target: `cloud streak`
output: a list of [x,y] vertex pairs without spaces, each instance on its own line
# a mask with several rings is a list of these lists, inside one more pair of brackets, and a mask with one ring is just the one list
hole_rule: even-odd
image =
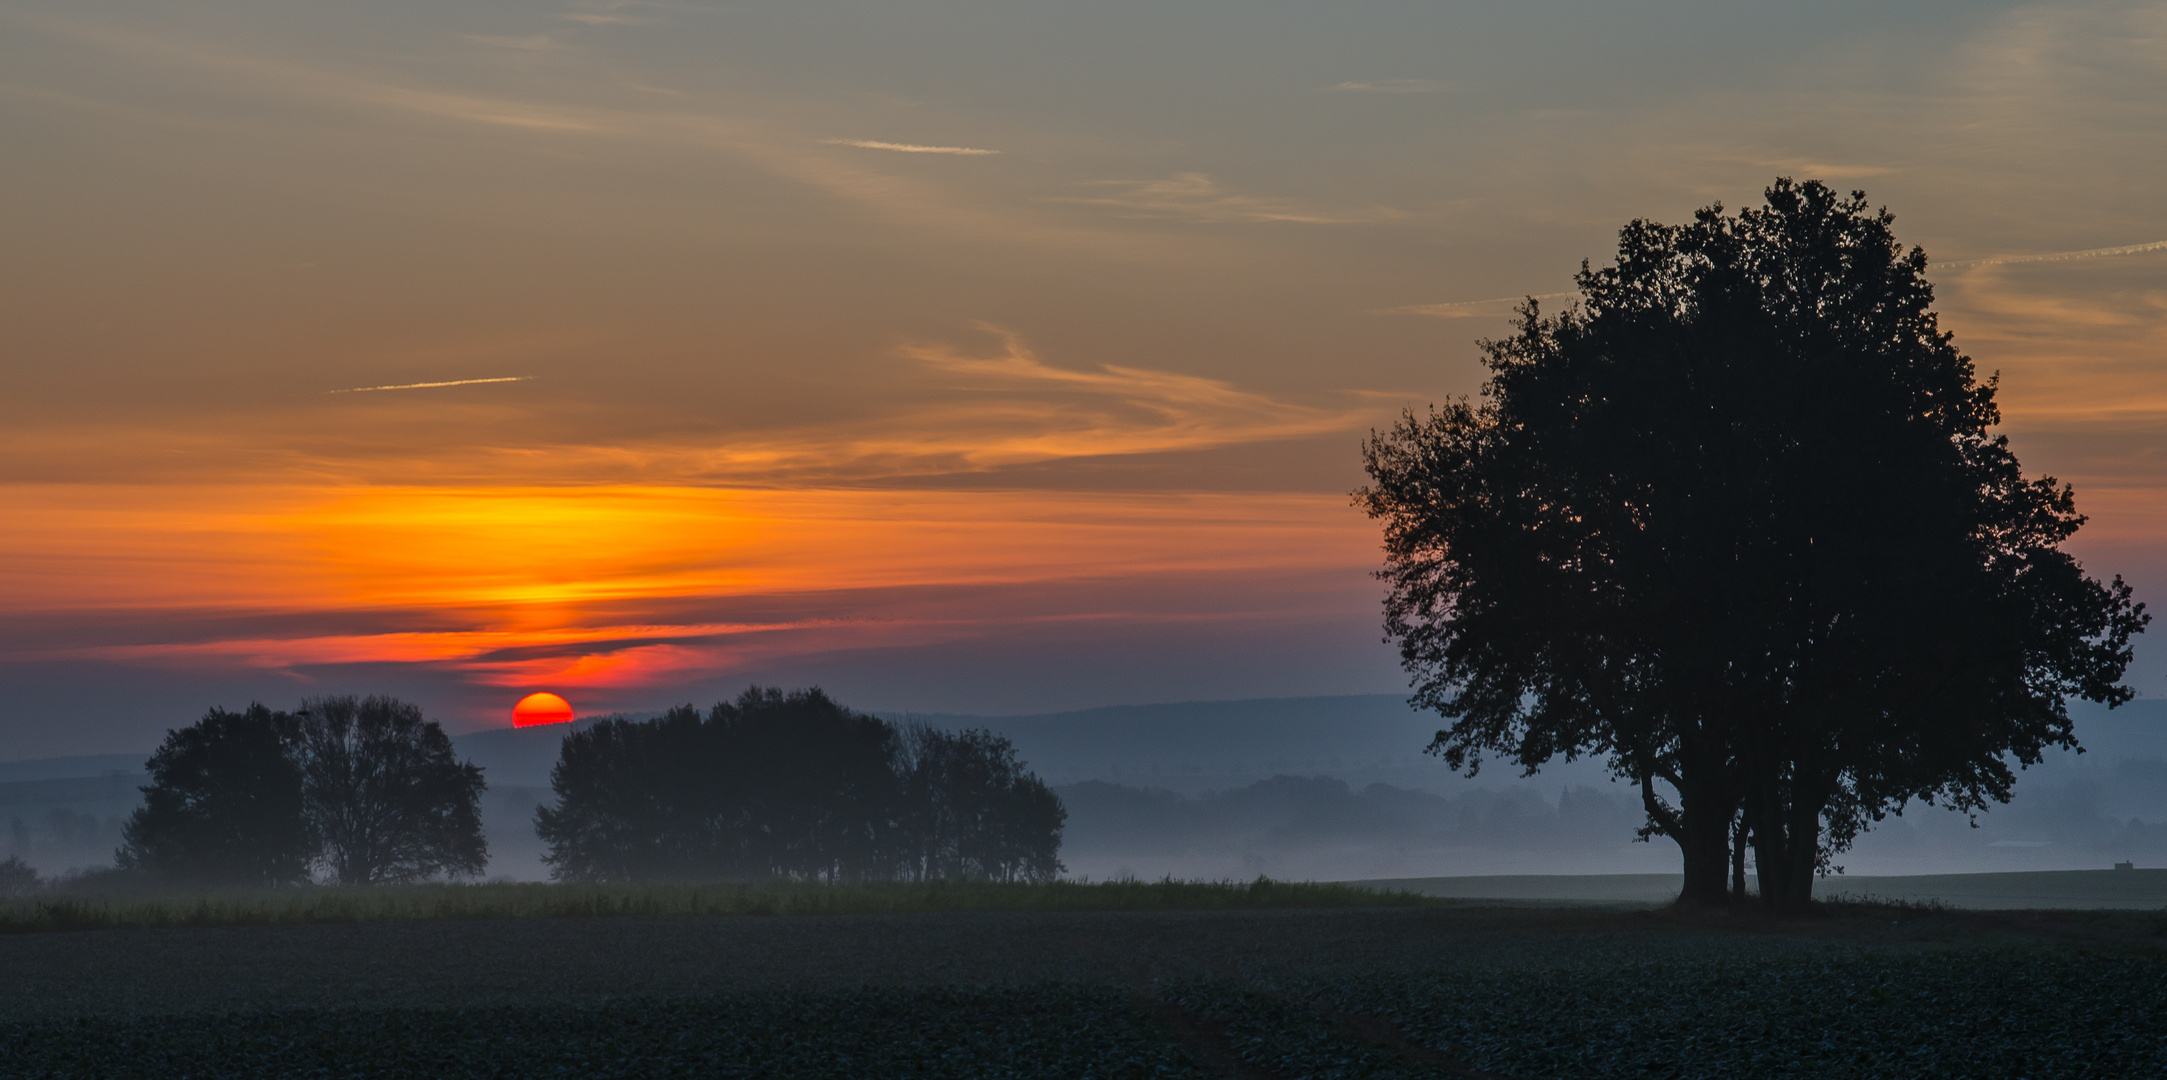
[[1014,333],[986,323],[978,328],[1000,339],[998,351],[975,355],[945,344],[913,344],[900,351],[924,371],[948,377],[948,390],[964,392],[940,401],[829,429],[796,429],[767,439],[741,440],[711,452],[695,467],[697,474],[720,479],[795,476],[834,479],[965,473],[1059,460],[1186,451],[1360,429],[1380,416],[1380,406],[1365,396],[1352,403],[1320,405],[1283,400],[1202,376],[1112,364],[1090,369],[1063,368],[1047,363]]
[[968,147],[911,144],[871,140],[847,139],[822,139],[822,143],[826,144],[903,153],[967,156],[988,156],[1001,154],[998,150]]
[[[77,21],[38,18],[22,20],[46,33],[112,52],[235,77],[288,98],[298,93],[325,103],[338,102],[393,112],[554,135],[615,139],[661,146],[701,146],[737,154],[764,171],[859,206],[892,222],[964,237],[1049,246],[1123,260],[1194,258],[1196,238],[1170,239],[1138,232],[1075,226],[945,189],[917,178],[862,168],[815,148],[820,142],[777,122],[719,112],[611,108],[440,89],[400,74],[297,63]],[[915,144],[893,143],[874,147],[894,152],[981,154],[976,147],[910,149]]]
[[1409,315],[1451,319],[1509,314],[1515,306],[1527,300],[1545,301],[1575,297],[1578,292],[1567,291],[1467,301],[1409,305],[1379,310],[1377,314]]
[[330,390],[327,394],[347,394],[436,388],[531,381],[532,376],[498,377],[386,385]]
[[1449,88],[1447,84],[1436,80],[1414,78],[1340,82],[1329,89],[1335,92],[1381,94],[1430,94],[1446,92]]
[[[2139,244],[2039,254],[1998,256],[1930,263],[1932,269],[1951,270],[2022,264],[2062,262],[2145,254],[2167,251],[2167,240]],[[1548,293],[1465,301],[1408,305],[1379,310],[1379,314],[1411,315],[1450,319],[1509,313],[1514,306],[1527,299],[1542,300],[1564,299],[1578,296],[1575,291]]]
[[1165,179],[1142,181],[1094,181],[1087,184],[1107,191],[1105,195],[1061,197],[1049,201],[1111,208],[1136,217],[1180,218],[1203,223],[1238,222],[1262,223],[1347,224],[1379,222],[1403,217],[1403,213],[1381,205],[1357,211],[1338,211],[1316,208],[1291,199],[1234,194],[1224,189],[1206,173],[1182,172]]
[[2167,251],[2167,240],[2139,244],[2061,252],[2026,255],[1997,256],[1975,259],[1944,262],[1933,265],[1946,269],[1966,268],[2033,263],[2074,261]]
[[[177,671],[267,672],[299,680],[334,678],[351,665],[385,665],[438,673],[472,686],[654,687],[835,651],[913,647],[1061,623],[1125,624],[1234,618],[1247,611],[1305,611],[1303,599],[1196,607],[1200,581],[1213,575],[1280,580],[1328,568],[1351,581],[1373,561],[1374,536],[1339,494],[1149,494],[620,487],[241,489],[20,485],[0,488],[15,511],[0,530],[0,602],[12,631],[0,635],[0,663],[86,662]],[[118,632],[56,634],[37,612],[123,611]],[[1109,591],[1106,581],[1144,583]]]

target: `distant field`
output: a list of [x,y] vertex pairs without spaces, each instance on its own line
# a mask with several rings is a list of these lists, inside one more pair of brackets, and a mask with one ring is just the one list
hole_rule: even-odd
[[1363,1080],[1499,1075],[1525,1080],[1719,1076],[1846,1080],[1889,1077],[2070,1078],[2167,1074],[2167,960],[2159,916],[2136,913],[1993,915],[1843,910],[1823,919],[1685,918],[1670,911],[1433,906],[1302,910],[962,912],[785,918],[695,916],[407,921],[0,935],[0,1076],[514,1076],[1296,1078]]
[[[2167,909],[2167,868],[1872,877],[1840,875],[1816,883],[1815,897],[1931,903],[1966,909]],[[1648,905],[1668,903],[1678,895],[1682,878],[1675,874],[1630,875],[1531,875],[1382,879],[1351,883],[1380,889],[1410,892],[1437,898]]]

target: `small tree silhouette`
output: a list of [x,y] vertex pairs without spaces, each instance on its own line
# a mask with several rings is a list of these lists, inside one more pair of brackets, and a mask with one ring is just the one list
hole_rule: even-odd
[[612,718],[566,736],[551,778],[557,804],[538,808],[535,823],[554,877],[564,880],[757,879],[848,881],[901,877],[1051,878],[1062,869],[1056,856],[1065,814],[1057,797],[1019,764],[1008,742],[983,732],[947,733],[914,728],[905,738],[880,718],[848,710],[816,688],[794,691],[755,687],[703,715],[688,704],[644,723]]
[[147,764],[153,783],[142,788],[146,800],[123,825],[123,844],[115,856],[119,867],[171,880],[205,883],[275,885],[305,881],[318,843],[303,812],[303,778],[293,752],[300,733],[295,717],[254,704],[239,713],[213,708],[191,727],[172,730]]
[[322,844],[319,858],[341,885],[409,882],[442,874],[479,875],[487,865],[487,853],[478,806],[485,785],[480,767],[459,761],[439,724],[425,720],[419,708],[391,697],[343,697],[307,699],[299,712],[298,748],[307,820]]
[[32,895],[41,885],[40,877],[34,868],[17,856],[11,856],[4,860],[0,860],[0,898],[20,898]]
[[913,723],[902,731],[905,830],[913,843],[912,873],[919,878],[1050,881],[1064,869],[1057,856],[1066,814],[1057,796],[1036,776],[1025,769],[1009,740],[982,730],[947,731]]

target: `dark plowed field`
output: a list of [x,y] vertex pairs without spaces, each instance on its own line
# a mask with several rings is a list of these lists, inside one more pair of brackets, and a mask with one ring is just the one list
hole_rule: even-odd
[[1993,916],[1865,910],[1792,923],[1634,912],[1423,909],[1399,910],[960,914],[767,918],[633,917],[21,934],[0,938],[0,1076],[26,1076],[1435,1077],[2099,1077],[2167,1074],[2167,963],[2158,915]]

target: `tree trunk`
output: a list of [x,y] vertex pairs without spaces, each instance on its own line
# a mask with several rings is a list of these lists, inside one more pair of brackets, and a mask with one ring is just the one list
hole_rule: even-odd
[[1730,858],[1730,822],[1736,808],[1710,796],[1714,793],[1695,790],[1680,790],[1679,826],[1672,834],[1683,854],[1684,884],[1678,903],[1686,907],[1723,907],[1728,901],[1728,873]]
[[1819,864],[1820,808],[1817,800],[1812,808],[1787,807],[1766,816],[1777,821],[1775,828],[1754,828],[1754,841],[1762,900],[1765,905],[1780,912],[1795,913],[1810,908],[1815,874]]
[[1745,882],[1745,853],[1747,849],[1747,830],[1743,813],[1734,819],[1731,858],[1731,902],[1736,905],[1742,905],[1746,899]]

